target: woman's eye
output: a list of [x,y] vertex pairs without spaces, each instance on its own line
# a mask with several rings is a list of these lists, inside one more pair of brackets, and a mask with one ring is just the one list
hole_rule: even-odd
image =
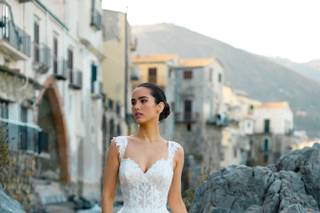
[[143,103],[147,102],[147,100],[141,100],[142,104]]

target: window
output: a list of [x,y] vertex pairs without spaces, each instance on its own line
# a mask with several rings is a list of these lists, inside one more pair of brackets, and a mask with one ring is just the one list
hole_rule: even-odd
[[[31,142],[28,143],[28,130],[31,130],[26,126],[19,126],[19,132],[20,148],[24,150],[26,150],[28,149]],[[28,121],[28,109],[26,107],[22,106],[20,108],[20,121],[24,123],[27,123]]]
[[184,119],[185,121],[189,121],[193,118],[191,118],[192,112],[192,101],[190,100],[185,100],[184,103]]
[[270,133],[270,120],[269,119],[265,119],[264,122],[264,133],[266,134]]
[[20,121],[26,123],[28,122],[28,109],[26,107],[22,106],[21,105],[20,116]]
[[69,74],[70,80],[71,82],[73,78],[73,51],[70,49],[68,49],[67,54],[67,66]]
[[185,70],[183,74],[183,78],[186,79],[192,79],[193,75],[191,74],[193,74],[191,70]]
[[94,82],[97,81],[97,74],[98,76],[97,70],[97,66],[94,64],[92,64],[91,67],[91,91],[93,94],[94,90]]
[[0,100],[0,118],[8,119],[9,114],[8,111],[8,104],[10,104],[6,101],[2,100]]
[[40,30],[39,23],[40,22],[36,21],[34,23],[34,42],[33,44],[34,62],[40,62]]
[[187,130],[189,133],[192,129],[192,127],[190,123],[188,123],[187,126]]
[[222,74],[220,72],[218,75],[218,82],[221,83],[222,83]]
[[265,153],[268,152],[269,148],[269,141],[270,140],[266,139],[264,141],[264,151]]
[[157,83],[157,69],[155,68],[149,68],[148,73],[148,82],[155,83]]
[[268,157],[269,145],[269,141],[266,137],[266,139],[264,139],[264,145],[263,149],[264,153],[264,161],[267,162],[268,162]]
[[114,135],[114,127],[115,125],[113,120],[112,118],[109,122],[109,134],[110,136],[109,141],[111,141]]
[[210,68],[209,73],[209,81],[212,82],[213,80],[213,70],[214,69]]
[[58,73],[58,41],[57,37],[54,37],[53,40],[53,71],[54,73]]
[[122,133],[121,132],[121,128],[119,123],[117,126],[117,135],[121,135]]

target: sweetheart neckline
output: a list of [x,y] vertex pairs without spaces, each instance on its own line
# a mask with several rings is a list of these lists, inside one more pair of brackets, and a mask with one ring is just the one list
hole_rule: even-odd
[[[167,161],[169,160],[170,150],[170,142],[171,141],[167,140],[167,156],[159,159],[152,163],[146,171],[143,170],[140,165],[137,161],[129,157],[123,158],[121,159],[124,160],[128,160],[134,162],[135,165],[136,163],[136,165],[145,176],[151,168],[159,161]],[[125,147],[126,148],[129,142],[128,136],[125,137],[126,142]],[[125,154],[125,149],[124,151],[124,156]]]
[[144,175],[147,175],[150,170],[159,162],[164,161],[168,161],[169,163],[169,159],[162,158],[157,160],[151,164],[151,166],[145,171],[143,171],[143,170],[140,166],[134,159],[130,158],[124,158],[121,160],[129,161],[133,162],[139,169]]

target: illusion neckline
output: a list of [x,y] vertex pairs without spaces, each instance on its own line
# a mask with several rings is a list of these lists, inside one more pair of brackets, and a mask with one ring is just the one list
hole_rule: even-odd
[[[166,140],[167,142],[167,156],[165,157],[163,157],[155,161],[144,171],[138,162],[132,158],[128,157],[125,157],[123,156],[122,160],[129,161],[133,162],[140,170],[145,176],[158,162],[165,161],[169,161],[170,155],[170,140]],[[128,136],[126,136],[125,139],[126,140],[125,149],[123,155],[125,155],[125,151],[127,147],[128,143],[129,139],[128,141]]]

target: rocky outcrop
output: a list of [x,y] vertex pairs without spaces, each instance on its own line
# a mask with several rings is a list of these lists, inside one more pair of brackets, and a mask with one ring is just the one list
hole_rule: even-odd
[[25,212],[22,208],[20,204],[15,200],[11,198],[0,188],[0,212],[3,213],[23,213]]
[[237,166],[233,165],[219,171],[210,176],[203,184],[198,187],[195,194],[194,201],[190,209],[190,213],[224,213],[237,212],[256,213],[260,212],[269,213],[282,212],[280,213],[309,212],[320,212],[320,144],[316,144],[311,148],[305,148],[302,150],[293,151],[282,157],[277,164],[266,167],[257,166],[253,168],[241,165]]

